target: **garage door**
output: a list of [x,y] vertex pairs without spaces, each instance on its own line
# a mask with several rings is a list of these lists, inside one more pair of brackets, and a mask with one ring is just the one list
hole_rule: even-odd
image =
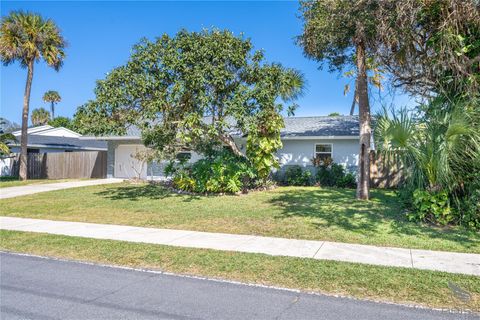
[[127,178],[129,179],[136,178],[147,179],[147,163],[138,160],[134,157],[137,152],[145,149],[144,145],[118,145],[115,151],[115,169],[114,176],[120,178]]

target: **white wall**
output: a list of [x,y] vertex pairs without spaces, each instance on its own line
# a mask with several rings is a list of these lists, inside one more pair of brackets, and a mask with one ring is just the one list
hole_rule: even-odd
[[[358,138],[350,139],[331,139],[287,140],[282,140],[284,146],[277,154],[281,166],[290,165],[313,166],[311,161],[314,156],[315,144],[322,143],[328,143],[332,144],[332,155],[333,161],[353,170],[358,164],[358,150],[359,152]],[[115,156],[115,151],[119,145],[139,143],[136,141],[122,141],[118,142],[109,142],[109,155],[108,159],[110,164],[109,177],[114,176]],[[150,163],[147,168],[147,175],[149,179],[155,178],[163,176],[163,171],[165,163]],[[236,141],[242,152],[245,152],[245,141],[240,139]],[[198,154],[192,152],[192,157],[189,162],[192,163],[201,158]]]
[[313,165],[311,161],[314,157],[315,144],[322,143],[327,143],[332,144],[332,157],[334,162],[345,165],[346,167],[357,166],[358,164],[358,151],[359,153],[358,139],[339,140],[335,139],[315,139],[310,140],[283,140],[283,147],[277,154],[279,159],[280,165],[295,165],[308,166]]
[[75,132],[62,127],[57,127],[59,128],[54,128],[42,131],[35,133],[32,134],[36,135],[47,136],[66,137],[72,137],[74,138],[81,137],[81,134]]
[[13,158],[2,158],[4,159],[0,159],[0,176],[11,176],[11,165],[13,161]]

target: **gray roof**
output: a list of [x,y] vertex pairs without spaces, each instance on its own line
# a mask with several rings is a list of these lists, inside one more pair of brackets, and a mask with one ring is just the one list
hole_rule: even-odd
[[281,132],[282,137],[328,136],[359,136],[359,123],[358,116],[313,116],[311,117],[288,117],[284,118],[285,123],[285,127]]
[[[296,137],[316,137],[314,136],[323,137],[335,136],[350,137],[359,137],[359,123],[358,116],[313,116],[309,117],[284,117],[285,127],[281,131],[281,137],[287,137],[291,138]],[[141,137],[141,132],[139,128],[135,126],[130,126],[127,130],[126,137]],[[239,134],[233,130],[232,130],[231,134]]]
[[[104,141],[86,140],[82,140],[78,138],[71,137],[49,136],[37,135],[31,134],[33,135],[28,135],[28,146],[44,146],[48,148],[62,148],[76,150],[95,150],[102,149],[107,150],[107,143]],[[9,145],[20,145],[20,137],[18,137],[16,142],[9,143]]]

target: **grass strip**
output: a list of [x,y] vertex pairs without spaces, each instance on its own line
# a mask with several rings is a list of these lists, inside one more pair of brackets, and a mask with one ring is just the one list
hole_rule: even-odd
[[254,192],[240,196],[196,196],[176,194],[158,185],[124,183],[76,188],[41,193],[20,197],[0,200],[1,215],[5,216],[124,225],[146,227],[267,236],[297,239],[318,240],[432,250],[480,253],[480,233],[459,227],[448,227],[442,228],[414,223],[407,220],[396,194],[390,190],[371,190],[371,201],[355,201],[355,190],[312,187],[280,187],[274,190]]
[[[375,266],[340,262],[284,257],[276,257],[259,254],[238,253],[201,249],[180,248],[176,247],[115,241],[1,230],[0,235],[0,249],[10,251],[62,258],[141,268],[159,269],[170,272],[219,278],[259,284],[285,287],[330,294],[351,296],[358,298],[399,303],[420,305],[430,307],[480,311],[480,277],[413,269]],[[469,301],[461,301],[448,287],[452,284],[470,293]]]

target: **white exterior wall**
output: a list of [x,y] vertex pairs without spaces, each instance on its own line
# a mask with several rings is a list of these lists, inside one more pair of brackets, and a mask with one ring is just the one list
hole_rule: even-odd
[[292,165],[311,166],[315,153],[315,144],[332,144],[332,158],[334,162],[344,165],[346,167],[354,167],[358,165],[358,160],[359,144],[358,139],[319,139],[297,140],[290,139],[282,140],[283,147],[277,154],[281,166],[288,165]]
[[66,137],[70,137],[77,138],[83,136],[80,134],[72,131],[62,127],[58,127],[60,128],[55,128],[42,131],[32,134],[43,136],[47,136]]
[[[314,157],[315,153],[315,144],[332,144],[332,157],[334,162],[342,165],[351,170],[355,170],[358,164],[358,150],[359,152],[358,138],[352,138],[350,139],[282,139],[283,147],[277,154],[281,166],[298,165],[305,167],[312,167],[313,165],[311,161]],[[117,152],[118,146],[133,145],[141,146],[138,141],[110,141],[108,144],[108,177],[115,177],[114,169],[117,156],[114,154]],[[146,173],[147,179],[159,179],[163,178],[163,169],[167,162],[153,163],[148,164]],[[235,141],[243,153],[245,151],[245,143],[244,139],[239,139]],[[192,156],[188,163],[194,163],[202,157],[193,151]]]
[[2,158],[4,159],[0,159],[0,176],[11,176],[11,167],[13,160],[12,158]]

